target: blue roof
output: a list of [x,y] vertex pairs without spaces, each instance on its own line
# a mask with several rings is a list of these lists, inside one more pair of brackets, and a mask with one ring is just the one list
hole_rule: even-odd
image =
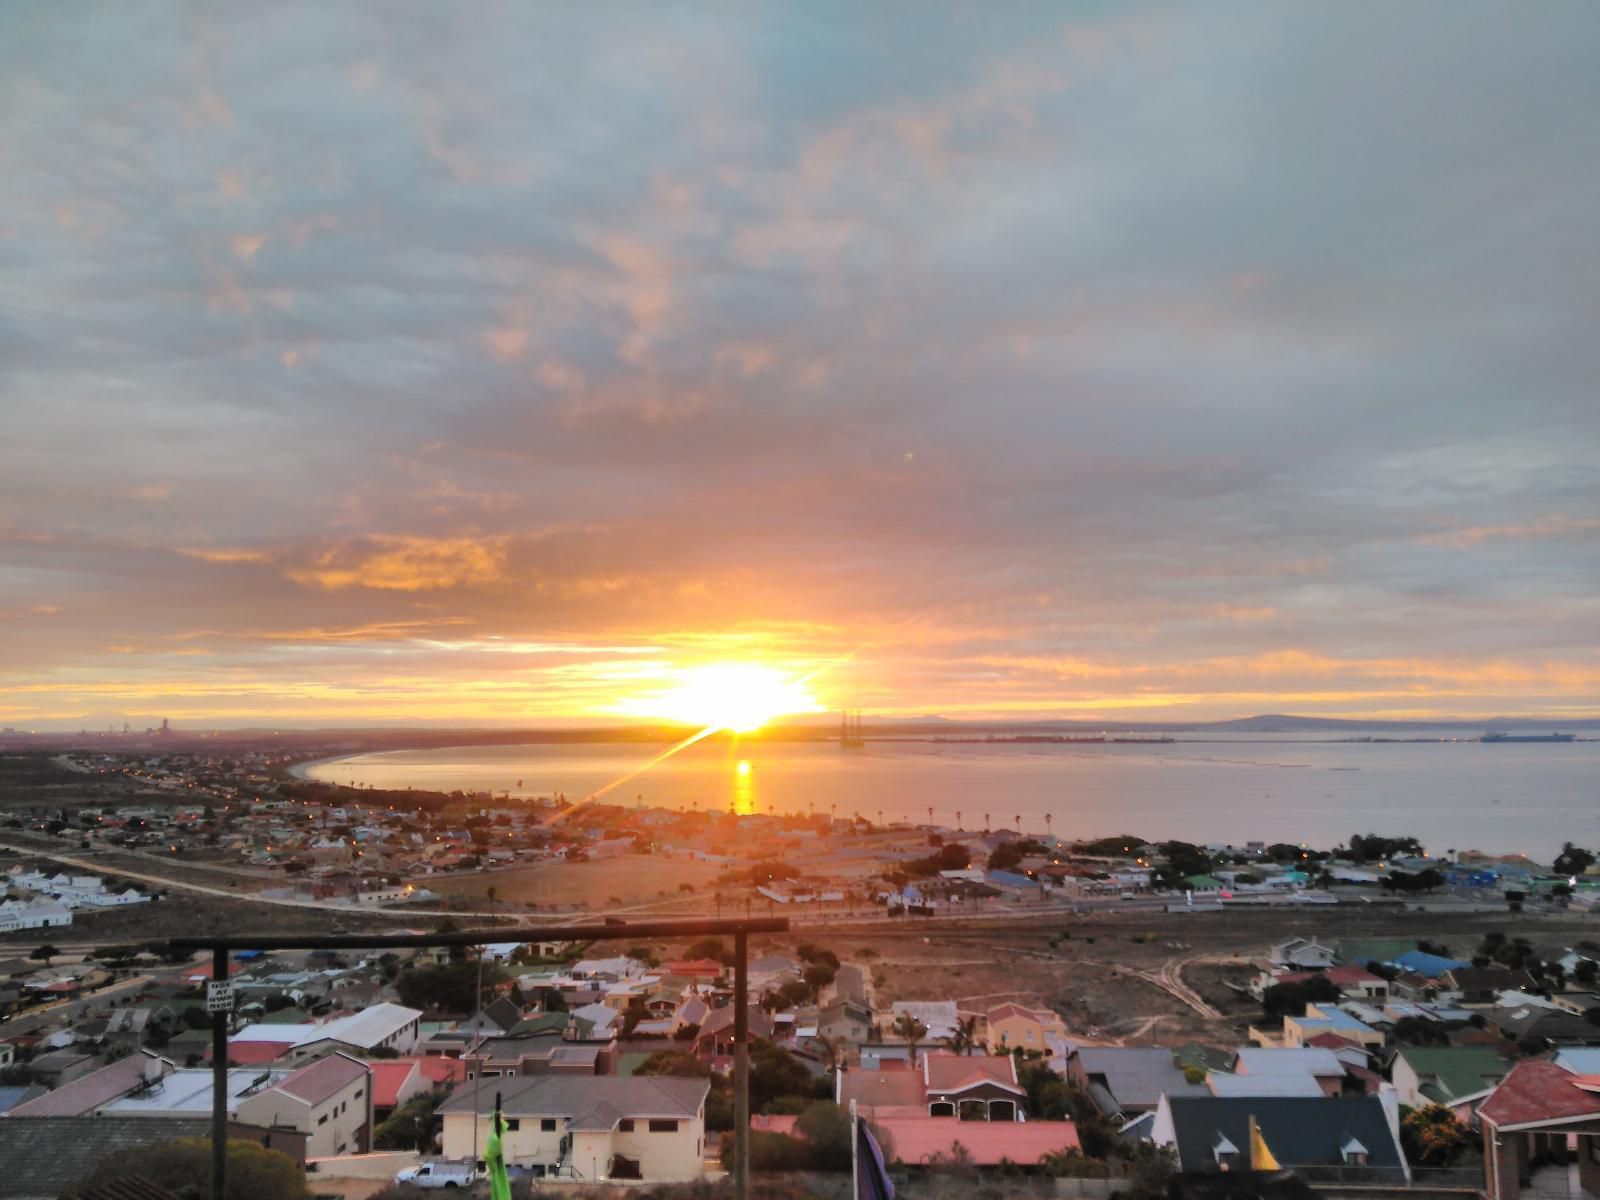
[[1437,978],[1449,971],[1472,966],[1470,961],[1455,960],[1413,949],[1392,960],[1394,966],[1417,973],[1429,978]]
[[1037,886],[1037,881],[1023,874],[996,869],[987,871],[986,879],[1005,886],[1018,887]]

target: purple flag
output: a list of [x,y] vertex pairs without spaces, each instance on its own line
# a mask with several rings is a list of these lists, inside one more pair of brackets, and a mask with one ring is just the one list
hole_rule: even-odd
[[864,1120],[857,1119],[856,1124],[857,1152],[855,1157],[859,1200],[895,1200],[895,1187],[889,1177],[881,1150]]

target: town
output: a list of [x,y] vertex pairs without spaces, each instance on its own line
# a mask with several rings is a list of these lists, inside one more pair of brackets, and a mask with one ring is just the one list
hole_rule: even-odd
[[[1081,842],[991,821],[887,825],[867,814],[764,814],[347,788],[302,780],[289,769],[308,751],[155,749],[12,755],[0,760],[7,805],[0,817],[0,1158],[41,1141],[124,1153],[206,1133],[215,1084],[207,963],[167,944],[185,934],[493,930],[493,939],[469,948],[237,953],[227,1021],[227,1113],[236,1133],[284,1154],[322,1191],[362,1200],[375,1189],[472,1184],[478,1178],[496,1104],[506,1119],[505,1159],[529,1186],[669,1184],[720,1178],[732,1143],[733,949],[725,940],[631,940],[629,922],[781,915],[792,932],[756,939],[748,966],[752,1170],[821,1186],[850,1161],[848,1110],[868,1120],[899,1179],[1010,1182],[1027,1190],[1071,1180],[1081,1195],[1163,1195],[1175,1182],[1273,1163],[1315,1190],[1351,1195],[1376,1187],[1484,1192],[1491,1200],[1596,1192],[1599,1159],[1576,1150],[1586,1120],[1600,1121],[1600,951],[1591,911],[1600,889],[1594,855],[1570,844],[1552,864],[1467,849],[1430,853],[1416,838],[1355,834],[1345,846],[1195,845],[1124,835]],[[32,1153],[26,1172],[0,1180],[0,1196],[56,1195],[92,1176],[96,1161]],[[521,930],[602,919],[619,927],[616,940],[519,939]]]

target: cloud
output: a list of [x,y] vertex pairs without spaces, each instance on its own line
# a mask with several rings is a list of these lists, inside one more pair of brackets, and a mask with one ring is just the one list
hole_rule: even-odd
[[381,535],[325,549],[307,563],[289,564],[284,571],[289,579],[309,587],[336,590],[355,587],[384,590],[417,591],[492,584],[500,580],[507,551],[503,540],[447,539]]
[[408,1],[382,14],[303,3],[207,12],[105,8],[88,24],[45,10],[0,19],[0,411],[0,684],[18,718],[157,704],[192,718],[417,719],[513,719],[610,711],[619,685],[657,666],[756,656],[813,670],[826,701],[900,712],[1232,715],[1253,706],[1371,713],[1595,708],[1596,554],[1600,283],[1584,255],[1600,193],[1600,126],[1591,119],[1597,10],[1560,3],[1533,23],[1475,1],[1453,8],[1450,39],[1426,6],[1383,14],[1240,2],[1223,22],[1162,1],[1095,11],[918,9],[915,39],[899,7],[706,14],[525,5],[462,22]]

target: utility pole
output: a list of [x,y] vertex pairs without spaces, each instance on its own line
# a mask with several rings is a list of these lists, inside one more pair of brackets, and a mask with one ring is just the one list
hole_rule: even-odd
[[734,1191],[735,1200],[749,1200],[749,1065],[748,1038],[748,934],[741,928],[735,933],[734,1042],[734,1126],[735,1148]]
[[[212,1124],[212,1197],[221,1200],[226,1194],[228,1063],[227,1041],[229,1013],[217,1002],[211,1004],[213,1069]],[[229,966],[229,951],[223,947],[213,947],[213,978],[217,992],[226,992]]]

